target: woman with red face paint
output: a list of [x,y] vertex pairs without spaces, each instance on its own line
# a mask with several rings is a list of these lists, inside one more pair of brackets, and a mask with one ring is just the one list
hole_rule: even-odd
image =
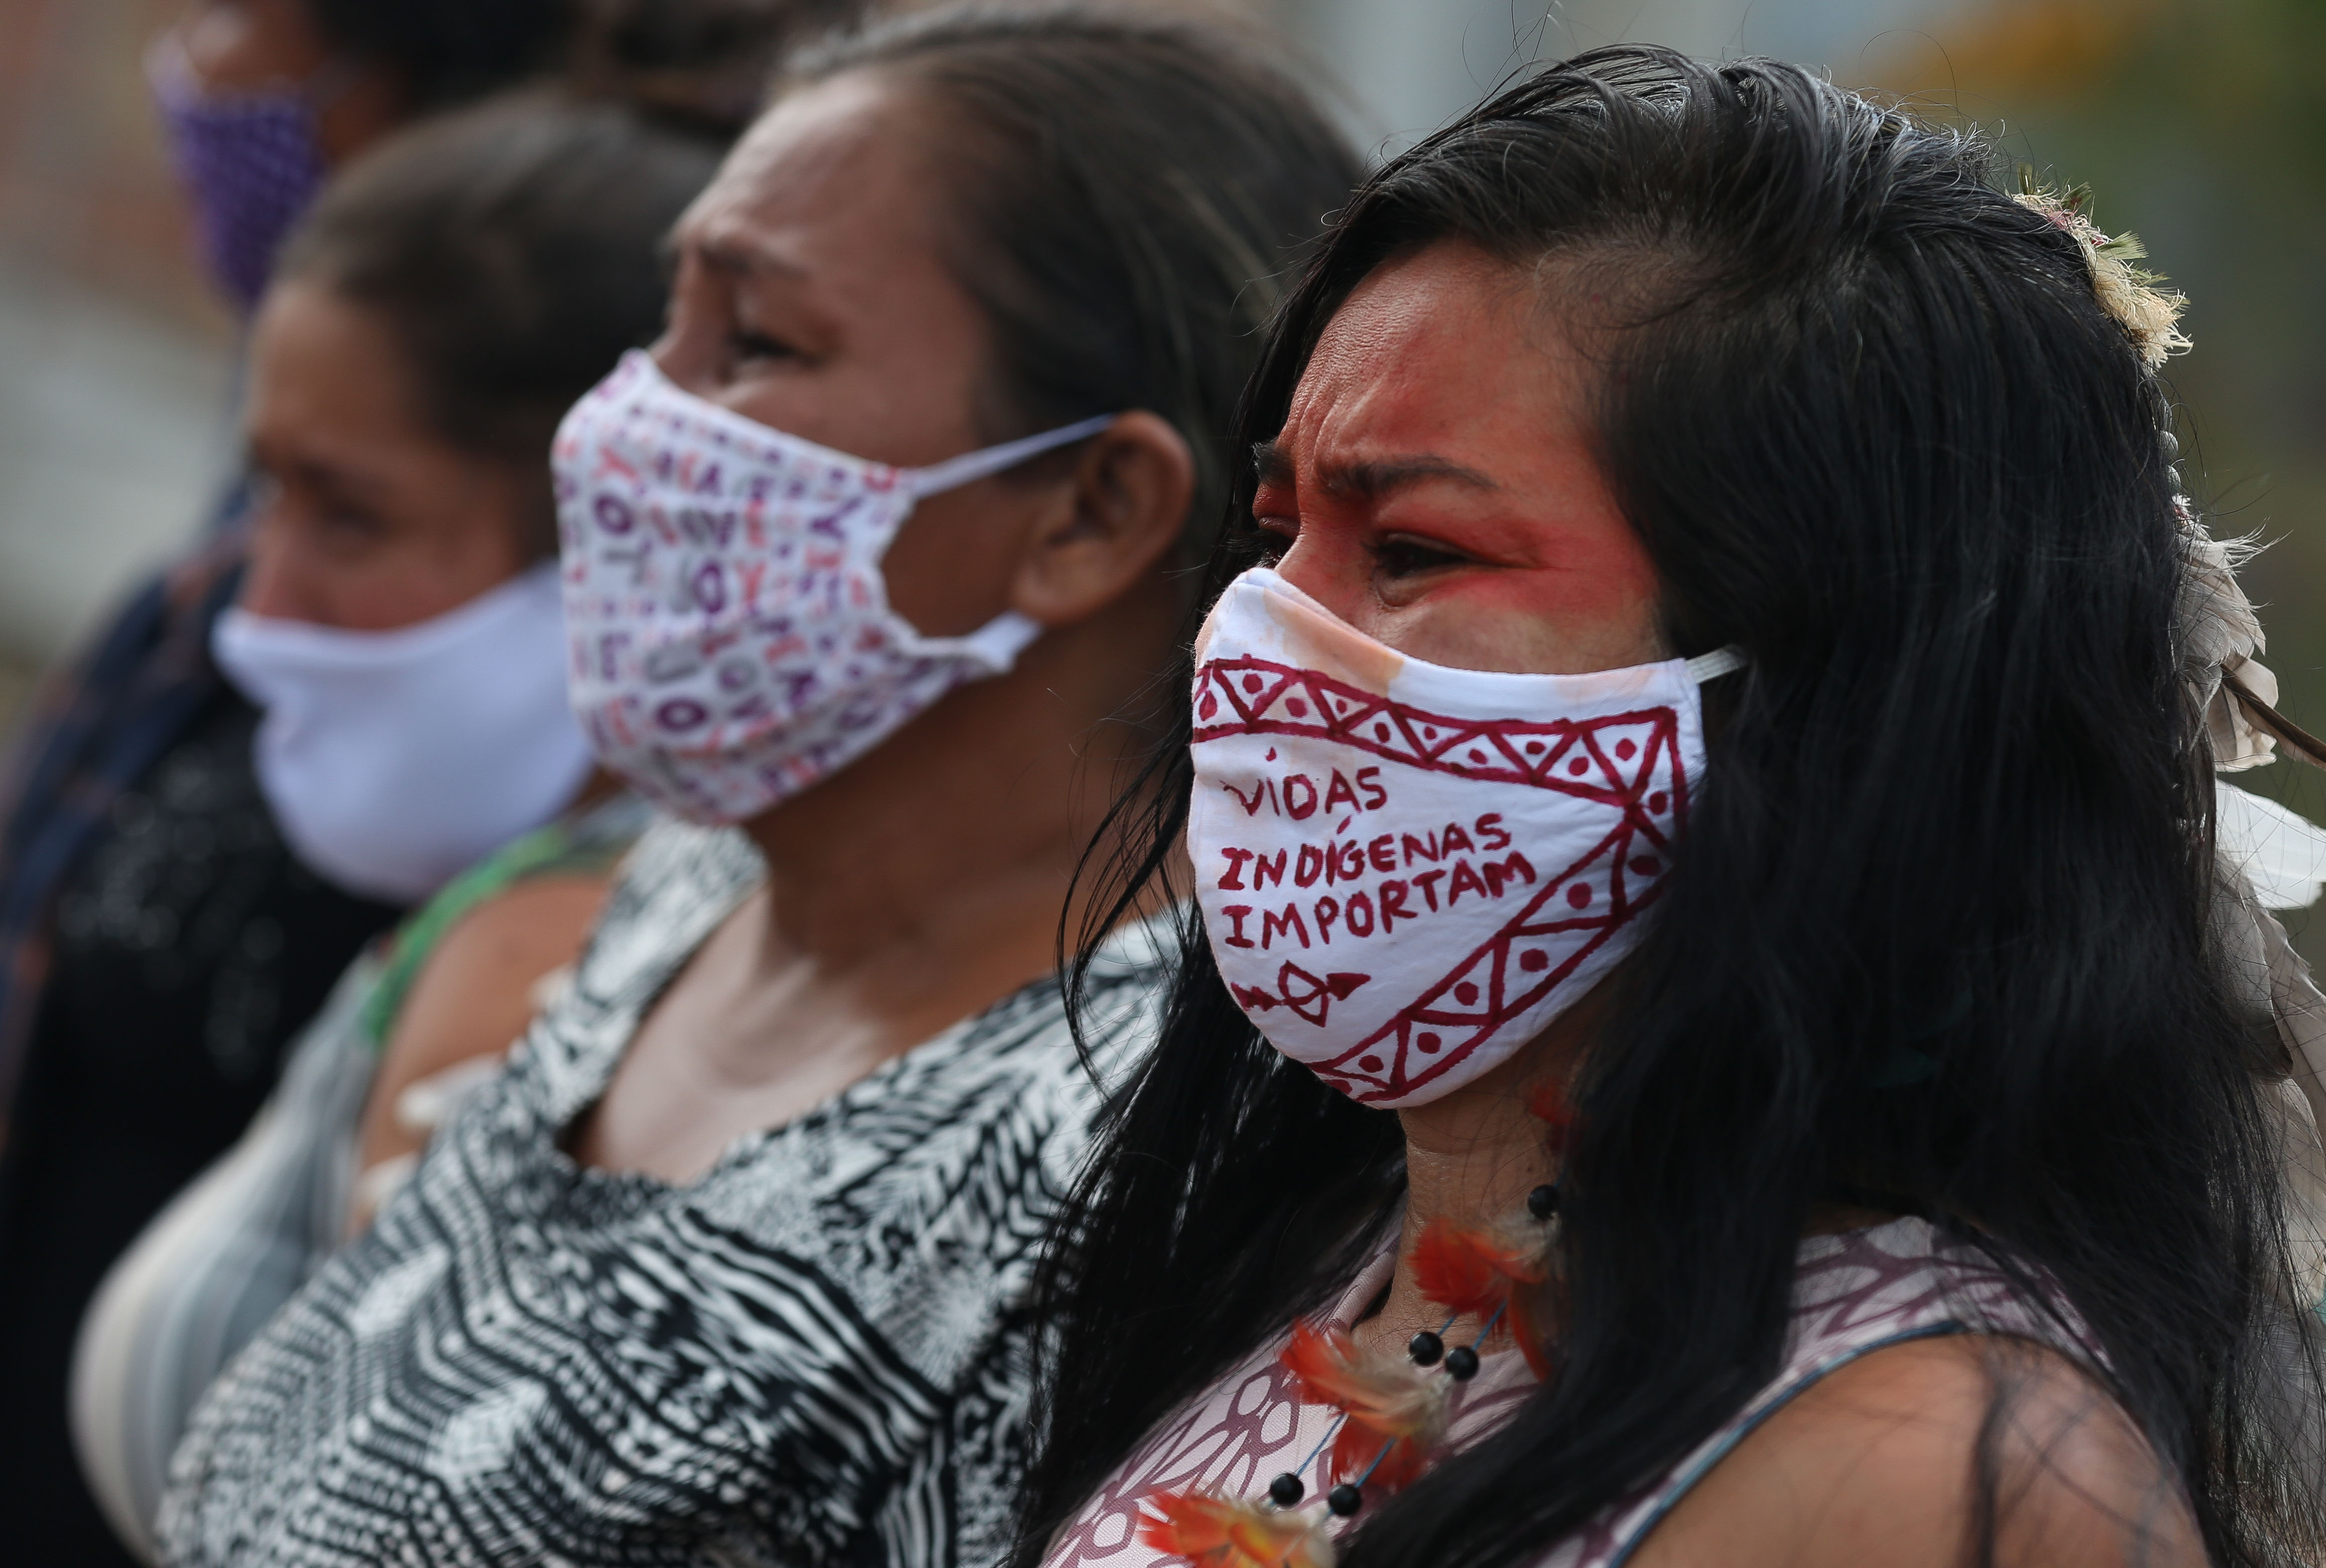
[[2250,607],[2184,497],[2158,381],[2179,309],[2069,198],[1996,188],[1989,149],[1769,61],[1707,67],[1651,49],[1613,49],[1545,71],[1391,163],[1345,209],[1275,330],[1244,409],[1253,460],[1188,667],[1186,724],[1121,817],[1148,830],[1114,875],[1130,890],[1192,859],[1195,898],[1168,1023],[1056,1233],[1043,1440],[1019,1550],[1024,1568],[1466,1567],[2312,1562],[2320,1546],[2316,1069],[2326,1064],[2326,1004],[2261,905],[2274,877],[2230,830],[2254,809],[2212,773],[2321,747],[2276,715]]

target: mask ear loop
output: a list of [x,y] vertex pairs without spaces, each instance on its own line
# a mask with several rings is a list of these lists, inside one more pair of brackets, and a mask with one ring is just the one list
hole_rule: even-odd
[[1694,683],[1700,685],[1744,668],[1749,662],[1741,647],[1731,644],[1686,661],[1683,667],[1687,675]]
[[[1007,469],[1036,455],[1096,434],[1112,424],[1116,415],[1107,414],[964,454],[926,468],[900,470],[902,488],[916,501]],[[934,646],[941,641],[995,674],[1011,668],[1017,657],[1047,629],[1019,611],[1006,610],[973,632],[951,639],[924,639],[924,645]]]
[[1008,469],[1037,454],[1085,439],[1108,428],[1118,416],[1112,413],[1093,417],[1072,424],[970,452],[924,468],[902,470],[903,485],[917,500]]

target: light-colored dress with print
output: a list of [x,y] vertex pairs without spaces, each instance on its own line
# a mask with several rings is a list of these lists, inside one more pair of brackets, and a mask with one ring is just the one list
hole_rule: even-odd
[[[2035,1341],[2090,1366],[2089,1335],[2052,1291],[2030,1285],[1977,1246],[1913,1217],[1876,1227],[1806,1239],[1800,1247],[1785,1359],[1781,1372],[1738,1414],[1680,1462],[1624,1498],[1545,1554],[1541,1568],[1617,1568],[1704,1475],[1764,1420],[1824,1377],[1865,1353],[1909,1340],[1960,1333],[2005,1334]],[[1188,1404],[1134,1451],[1054,1542],[1043,1568],[1169,1568],[1181,1562],[1140,1539],[1142,1499],[1158,1492],[1196,1489],[1258,1501],[1279,1472],[1300,1472],[1312,1509],[1331,1483],[1324,1445],[1338,1413],[1333,1406],[1304,1399],[1279,1359],[1284,1341],[1264,1346]],[[1476,1376],[1452,1390],[1447,1443],[1456,1450],[1477,1442],[1504,1423],[1537,1386],[1515,1350],[1484,1355]],[[1344,1291],[1326,1319],[1345,1328],[1384,1287],[1394,1267],[1394,1252],[1384,1251]],[[1332,1522],[1335,1535],[1355,1527],[1354,1520]]]

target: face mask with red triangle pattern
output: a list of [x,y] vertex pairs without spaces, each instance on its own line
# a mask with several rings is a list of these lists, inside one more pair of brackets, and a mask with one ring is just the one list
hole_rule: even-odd
[[1520,674],[1452,669],[1405,656],[1357,631],[1270,569],[1237,578],[1214,608],[1197,641],[1189,846],[1211,947],[1235,1000],[1274,1045],[1359,1102],[1388,1109],[1429,1102],[1493,1070],[1571,1006],[1630,951],[1663,879],[1705,762],[1698,686],[1743,664],[1736,650],[1586,674]]

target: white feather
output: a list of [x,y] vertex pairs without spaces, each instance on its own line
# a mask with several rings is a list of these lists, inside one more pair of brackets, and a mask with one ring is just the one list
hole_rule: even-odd
[[2217,779],[2217,849],[2221,858],[2245,875],[2265,909],[2306,908],[2326,890],[2326,830],[2285,807]]

